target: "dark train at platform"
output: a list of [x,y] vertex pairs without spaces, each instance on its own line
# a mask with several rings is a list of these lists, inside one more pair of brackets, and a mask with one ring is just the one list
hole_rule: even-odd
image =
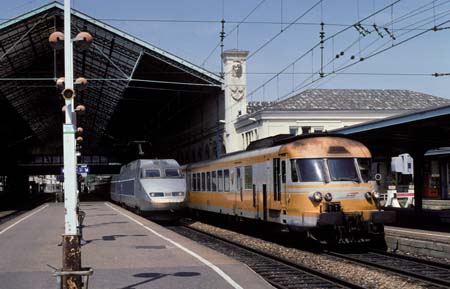
[[394,221],[395,217],[392,212],[386,212],[381,209],[379,203],[379,193],[376,189],[376,183],[370,171],[371,163],[371,154],[367,147],[359,142],[337,135],[322,134],[288,138],[268,145],[264,142],[244,151],[225,156],[219,159],[186,165],[182,167],[187,180],[188,200],[188,207],[195,211],[201,211],[276,224],[295,232],[304,232],[318,239],[332,241],[353,240],[383,236],[384,224]]

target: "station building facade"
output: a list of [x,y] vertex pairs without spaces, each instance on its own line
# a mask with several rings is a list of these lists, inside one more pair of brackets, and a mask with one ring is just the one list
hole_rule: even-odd
[[239,135],[239,149],[245,149],[252,141],[280,134],[298,135],[303,134],[324,132],[366,122],[372,121],[421,110],[450,104],[450,100],[418,92],[406,90],[360,89],[309,89],[280,102],[248,102],[247,114],[239,118],[235,123],[236,131]]

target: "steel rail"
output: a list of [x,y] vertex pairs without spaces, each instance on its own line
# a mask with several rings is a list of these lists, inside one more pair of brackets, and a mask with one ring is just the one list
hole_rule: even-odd
[[276,288],[346,288],[361,289],[362,287],[344,280],[337,277],[290,261],[279,256],[275,256],[263,251],[246,246],[206,232],[189,227],[185,225],[174,227],[168,227],[172,230],[193,240],[222,253],[245,264]]
[[450,267],[449,265],[416,258],[398,255],[371,249],[366,252],[360,253],[343,253],[325,250],[324,254],[331,256],[366,265],[370,267],[390,271],[401,275],[419,280],[441,288],[450,288]]

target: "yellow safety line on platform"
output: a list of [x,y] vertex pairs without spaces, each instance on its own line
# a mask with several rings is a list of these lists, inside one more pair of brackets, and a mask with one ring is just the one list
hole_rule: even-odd
[[197,259],[209,267],[217,273],[235,289],[244,289],[238,284],[228,275],[215,265],[209,261],[194,252],[190,250],[178,243],[164,236],[150,228],[145,225],[137,220],[128,215],[123,213],[117,209],[107,203],[104,204],[122,215],[126,217],[143,227],[157,236],[169,242],[175,246],[189,254]]
[[43,210],[44,209],[49,206],[47,203],[46,205],[34,212],[22,218],[16,222],[11,225],[0,231],[0,235],[2,234],[16,225],[28,218]]

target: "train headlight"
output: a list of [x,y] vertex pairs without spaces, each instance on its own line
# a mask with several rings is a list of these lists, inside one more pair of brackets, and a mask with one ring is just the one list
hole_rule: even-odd
[[370,201],[372,198],[372,193],[370,192],[366,192],[365,194],[365,198]]
[[309,196],[309,198],[313,201],[318,202],[322,201],[322,193],[318,191],[314,192],[312,192]]
[[164,193],[160,192],[151,192],[153,193],[149,193],[150,197],[163,197],[164,195]]
[[376,191],[373,191],[372,193],[372,197],[375,199],[379,199],[380,197],[380,193]]
[[184,192],[173,192],[172,195],[175,196],[184,196]]
[[324,199],[327,201],[332,201],[333,197],[332,194],[328,192],[328,194],[327,192],[324,196]]

